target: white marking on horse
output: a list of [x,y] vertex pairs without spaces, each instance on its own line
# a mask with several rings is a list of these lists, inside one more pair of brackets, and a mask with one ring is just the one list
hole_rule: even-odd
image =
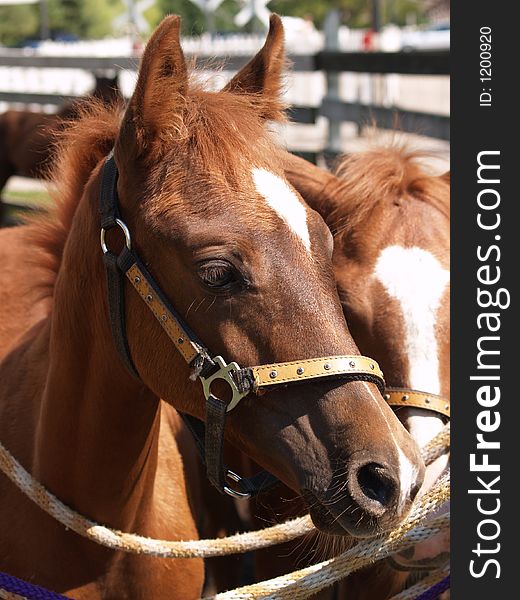
[[398,504],[398,511],[401,512],[406,502],[410,497],[412,488],[415,484],[417,477],[417,469],[405,455],[398,446],[398,454],[401,492]]
[[376,263],[374,277],[382,284],[389,295],[400,302],[405,328],[405,338],[404,342],[409,364],[409,384],[411,388],[436,394],[440,393],[439,363],[437,342],[435,332],[436,314],[450,277],[449,273],[431,253],[417,247],[404,248],[397,246],[389,246],[382,251]]
[[253,178],[257,191],[264,197],[268,204],[286,223],[289,227],[302,241],[307,250],[310,251],[311,244],[309,232],[307,224],[307,217],[305,208],[298,198],[295,192],[283,179],[264,169],[258,168],[253,168],[252,172]]
[[[418,470],[406,456],[403,452],[394,435],[394,426],[389,423],[384,413],[376,399],[376,405],[381,413],[387,425],[396,449],[399,469],[399,474],[400,496],[398,500],[398,512],[401,513],[406,502],[410,496],[412,487],[415,485],[417,477]],[[366,383],[364,384],[370,393],[372,392]]]

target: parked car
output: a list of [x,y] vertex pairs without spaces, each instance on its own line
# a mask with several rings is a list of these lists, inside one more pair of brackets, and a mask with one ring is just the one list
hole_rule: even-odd
[[433,25],[423,29],[410,30],[402,32],[401,41],[401,49],[404,51],[427,50],[438,50],[450,48],[450,23]]

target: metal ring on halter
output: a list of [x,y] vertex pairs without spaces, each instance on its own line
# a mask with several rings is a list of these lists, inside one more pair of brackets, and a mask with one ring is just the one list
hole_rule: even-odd
[[[247,499],[251,497],[251,493],[245,493],[237,491],[227,486],[222,487],[226,493],[231,496],[238,499]],[[239,475],[228,469],[225,476],[229,479],[235,482],[239,483],[243,479]]]
[[241,369],[235,361],[227,364],[221,356],[216,356],[212,359],[219,368],[215,373],[207,377],[201,376],[199,377],[202,383],[205,398],[208,399],[211,392],[211,385],[216,379],[220,379],[226,382],[231,389],[232,397],[227,407],[226,412],[230,411],[237,406],[240,400],[249,394],[249,390],[243,391],[239,390],[237,384],[233,378],[232,373],[241,371]]
[[[131,236],[128,228],[124,222],[119,219],[115,219],[116,225],[123,231],[125,238],[125,243],[128,250],[132,249],[131,248]],[[100,241],[103,254],[106,254],[109,250],[106,244],[106,233],[107,229],[102,227],[100,233]]]

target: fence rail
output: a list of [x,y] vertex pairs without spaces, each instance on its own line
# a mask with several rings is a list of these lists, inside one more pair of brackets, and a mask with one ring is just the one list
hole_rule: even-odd
[[49,105],[60,105],[64,102],[78,99],[82,96],[70,94],[47,93],[31,92],[18,92],[10,91],[8,92],[0,91],[0,102],[3,102],[11,104],[26,104]]
[[[388,75],[393,74],[438,76],[449,75],[449,51],[421,52],[345,52],[325,50],[312,55],[289,55],[291,69],[298,73],[322,71],[328,74],[346,72]],[[361,128],[368,123],[375,122],[381,128],[393,128],[397,126],[401,131],[421,134],[448,141],[450,137],[450,120],[448,116],[407,110],[394,106],[384,106],[359,102],[347,102],[326,94],[320,107],[297,105],[290,107],[290,117],[295,123],[314,124],[319,116],[324,116],[331,122],[353,121]],[[27,55],[19,51],[3,51],[0,55],[0,67],[79,69],[97,74],[125,70],[136,71],[140,59],[128,56],[104,57]],[[55,105],[77,97],[69,94],[27,93],[16,91],[0,91],[0,102],[30,104]],[[223,68],[227,71],[235,71],[245,64],[251,56],[239,55],[218,58],[198,55],[199,64],[208,69]]]
[[354,122],[360,125],[375,123],[380,129],[396,129],[400,131],[415,133],[444,140],[450,140],[450,118],[446,116],[407,110],[354,103],[344,102],[332,99],[324,98],[319,113],[333,121],[343,121]]
[[421,52],[355,52],[323,51],[315,54],[315,69],[330,72],[359,72],[383,74],[447,75],[450,73],[449,58],[449,51]]
[[[449,51],[413,52],[357,52],[321,51],[313,55],[303,55],[293,54],[288,57],[292,70],[309,72],[319,70],[334,72],[348,71],[352,72],[443,75],[449,75]],[[22,52],[3,50],[0,54],[0,66],[47,68],[62,68],[83,69],[91,71],[118,70],[136,70],[139,63],[139,57],[124,56],[102,57],[28,55]],[[210,60],[209,67],[213,64],[219,66],[224,62],[228,70],[236,70],[245,64],[251,57],[250,55],[235,55],[220,57],[198,54],[197,58],[202,62]],[[193,56],[187,53],[187,57]]]

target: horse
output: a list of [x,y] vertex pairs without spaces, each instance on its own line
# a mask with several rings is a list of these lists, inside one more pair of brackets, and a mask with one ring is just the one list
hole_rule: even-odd
[[[376,358],[383,368],[388,389],[396,391],[385,397],[395,404],[396,414],[420,446],[424,446],[443,428],[449,409],[450,383],[449,300],[450,218],[449,172],[439,176],[430,174],[422,164],[427,157],[398,145],[377,148],[343,157],[332,174],[316,168],[300,158],[289,156],[284,173],[309,204],[323,216],[334,235],[333,265],[340,297],[349,328],[360,350]],[[401,556],[351,576],[341,585],[339,597],[368,600],[384,600],[401,590],[414,566],[426,568],[433,557],[449,553],[449,540],[444,532]],[[442,455],[428,467],[420,494],[429,489],[447,467],[448,455]]]
[[1,193],[10,177],[16,175],[32,178],[48,178],[52,169],[52,163],[56,136],[66,127],[69,122],[77,118],[80,113],[81,104],[95,98],[108,104],[122,101],[122,96],[118,88],[117,78],[97,77],[95,88],[89,96],[72,102],[66,102],[55,114],[37,113],[26,110],[20,111],[10,110],[0,115],[0,224],[2,211]]
[[[369,536],[392,527],[406,515],[423,481],[424,467],[417,445],[381,396],[382,378],[374,360],[360,355],[346,325],[333,274],[331,234],[322,218],[308,207],[284,177],[281,155],[267,128],[268,121],[283,119],[281,88],[285,56],[281,19],[273,15],[264,47],[220,92],[207,92],[190,78],[180,44],[180,18],[170,15],[154,31],[143,54],[135,90],[125,110],[94,105],[65,132],[54,175],[59,186],[57,216],[14,232],[0,232],[0,254],[4,270],[0,323],[9,323],[9,335],[0,342],[0,440],[30,474],[66,504],[93,520],[116,529],[175,540],[197,538],[197,472],[180,414],[205,422],[212,447],[223,437],[305,499],[316,526],[339,535]],[[0,480],[0,569],[78,599],[199,598],[204,576],[202,560],[166,560],[115,552],[92,543],[59,525],[2,476]],[[209,470],[208,476],[231,494],[223,466]],[[28,243],[22,249],[11,242],[17,234]],[[220,400],[219,383],[230,401]]]
[[[293,155],[285,155],[285,175],[310,206],[322,215],[334,234],[333,265],[339,292],[349,329],[361,350],[375,356],[383,367],[387,384],[394,392],[385,396],[389,401],[398,403],[396,414],[422,447],[445,425],[449,399],[449,173],[439,177],[429,174],[421,164],[422,156],[398,146],[376,148],[343,157],[334,173],[329,173]],[[383,600],[398,592],[405,584],[414,567],[427,568],[431,558],[449,552],[449,541],[443,533],[417,547],[405,557],[399,556],[350,577],[335,591],[322,591],[315,598],[345,597],[372,600]],[[257,552],[257,579],[271,578],[345,549],[346,543],[320,536]],[[293,517],[305,510],[300,498],[286,489],[276,489],[255,500],[251,509],[254,527],[263,527],[265,523]],[[429,489],[447,467],[447,455],[439,458],[428,467],[421,493]],[[442,411],[431,410],[430,401]]]

